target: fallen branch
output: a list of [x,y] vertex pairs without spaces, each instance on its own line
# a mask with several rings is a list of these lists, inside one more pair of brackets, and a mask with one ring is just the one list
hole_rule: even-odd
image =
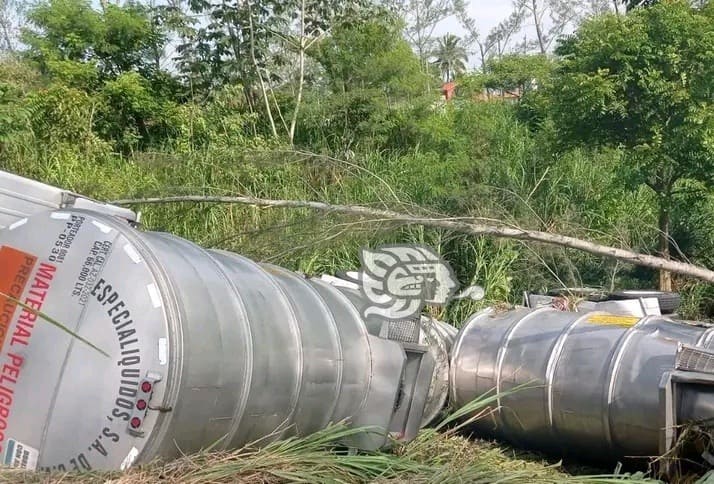
[[235,204],[245,204],[257,206],[277,208],[307,208],[318,211],[356,215],[413,224],[442,228],[473,235],[532,241],[574,249],[600,256],[654,269],[665,270],[709,282],[714,283],[714,271],[703,267],[603,245],[572,237],[545,232],[506,226],[477,223],[462,219],[421,217],[387,210],[373,209],[368,207],[353,205],[336,205],[313,201],[263,199],[243,196],[175,196],[171,197],[117,200],[112,202],[117,205],[139,205],[189,202]]

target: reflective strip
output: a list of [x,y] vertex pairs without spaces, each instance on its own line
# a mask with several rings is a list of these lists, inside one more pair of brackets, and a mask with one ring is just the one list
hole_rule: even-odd
[[132,261],[136,264],[137,264],[143,261],[140,255],[137,251],[133,246],[129,244],[125,244],[123,248],[124,251]]
[[106,234],[110,233],[112,230],[112,228],[99,222],[93,219],[92,224],[95,226],[103,233]]
[[28,221],[27,217],[22,219],[15,222],[9,226],[9,230],[13,230],[27,223]]
[[151,284],[147,285],[147,289],[152,302],[153,308],[158,308],[162,307],[162,299],[160,294],[155,284]]
[[625,316],[609,314],[596,314],[588,317],[587,322],[593,324],[611,326],[630,327],[634,326],[639,322],[641,318],[636,316]]

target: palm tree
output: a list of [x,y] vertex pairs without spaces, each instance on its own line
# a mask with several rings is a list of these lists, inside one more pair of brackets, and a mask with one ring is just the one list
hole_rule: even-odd
[[445,82],[452,82],[456,76],[466,70],[466,64],[468,57],[466,50],[460,43],[459,37],[449,33],[438,39],[437,46],[434,52],[435,61],[433,63],[440,69],[443,78]]

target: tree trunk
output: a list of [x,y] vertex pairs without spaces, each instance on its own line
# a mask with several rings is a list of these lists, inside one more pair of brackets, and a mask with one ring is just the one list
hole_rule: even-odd
[[[488,69],[486,57],[487,54],[483,44],[480,42],[478,42],[481,60],[481,70],[484,75],[488,75]],[[483,92],[485,90],[486,99],[490,99],[490,89],[487,87],[481,91]]]
[[279,138],[274,118],[271,109],[269,99],[268,100],[267,88],[262,76],[255,54],[255,44],[252,11],[250,11],[249,14],[250,42],[250,53],[252,62],[257,75],[266,111],[273,136],[276,140]]
[[305,0],[302,0],[301,4],[300,25],[300,38],[299,61],[299,80],[297,96],[288,134],[290,146],[294,146],[294,141],[298,116],[302,98],[305,74],[305,58],[307,46],[305,28],[305,8],[306,10]]
[[6,25],[3,23],[2,24],[3,40],[5,44],[5,51],[10,53],[14,53],[14,51],[11,39],[9,32],[9,30]]
[[[545,43],[542,30],[541,19],[538,14],[537,4],[537,0],[532,0],[532,12],[538,41],[541,54],[546,54],[546,50]],[[526,48],[526,46],[523,47]]]
[[481,69],[484,75],[488,74],[488,68],[486,62],[486,53],[483,44],[479,42],[478,44],[480,53],[481,63]]
[[11,24],[11,15],[10,10],[11,6],[6,2],[0,0],[0,28],[2,31],[2,39],[5,44],[5,49],[0,49],[9,52],[14,52],[13,45],[10,32]]
[[[667,260],[671,260],[670,253],[670,210],[671,204],[670,202],[671,196],[667,195],[660,200],[659,217],[659,253],[660,257]],[[672,279],[671,272],[661,268],[659,276],[659,289],[662,291],[672,291]]]

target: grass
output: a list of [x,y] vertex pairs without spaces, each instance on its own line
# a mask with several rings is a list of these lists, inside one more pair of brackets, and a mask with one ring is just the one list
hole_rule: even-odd
[[496,395],[485,395],[448,416],[435,427],[422,430],[415,440],[405,444],[395,443],[389,451],[352,453],[340,448],[340,442],[357,433],[376,430],[367,428],[349,428],[341,422],[309,436],[273,442],[259,448],[252,446],[229,452],[204,452],[163,463],[157,462],[135,467],[126,472],[101,472],[52,474],[30,473],[13,470],[0,471],[0,482],[87,484],[91,483],[118,484],[183,483],[277,483],[290,482],[323,483],[405,482],[416,483],[565,483],[654,482],[641,475],[576,475],[590,471],[585,468],[577,468],[571,473],[558,462],[553,463],[536,454],[517,451],[491,442],[463,437],[459,432],[475,419],[484,416]]
[[349,454],[332,450],[336,442],[357,430],[336,425],[305,438],[296,438],[270,444],[260,450],[247,448],[231,452],[210,452],[184,457],[168,463],[157,463],[133,468],[125,473],[43,474],[8,471],[0,472],[0,482],[35,483],[61,482],[71,484],[107,483],[116,484],[147,484],[159,482],[195,484],[202,483],[272,483],[295,482],[323,483],[402,482],[427,483],[556,483],[579,482],[599,483],[614,482],[651,482],[640,476],[624,476],[601,475],[575,476],[558,463],[551,463],[536,454],[523,453],[487,441],[471,440],[453,433],[441,433],[432,429],[423,431],[415,441],[403,446],[398,446],[390,452]]

